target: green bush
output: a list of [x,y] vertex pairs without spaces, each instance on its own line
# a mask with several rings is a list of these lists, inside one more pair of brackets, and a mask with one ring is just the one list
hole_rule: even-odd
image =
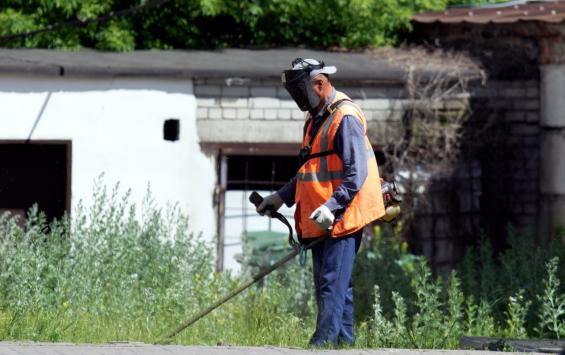
[[[413,13],[430,10],[442,10],[448,5],[460,3],[484,3],[488,0],[341,0],[319,1],[285,0],[200,0],[172,0],[160,6],[84,26],[61,26],[55,31],[0,42],[1,46],[36,48],[58,48],[74,50],[84,47],[115,51],[126,51],[135,49],[212,48],[263,46],[302,46],[323,48],[334,47],[355,48],[388,45],[398,42],[398,32],[410,28],[410,19]],[[93,0],[89,1],[55,1],[35,0],[25,1],[5,0],[0,3],[0,36],[42,29],[50,25],[78,20],[87,21],[148,1]]]

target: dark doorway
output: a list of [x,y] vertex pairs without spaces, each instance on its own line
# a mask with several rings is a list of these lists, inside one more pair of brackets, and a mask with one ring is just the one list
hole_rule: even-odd
[[0,213],[7,210],[15,214],[25,217],[27,210],[36,202],[39,210],[44,212],[49,220],[56,218],[60,219],[70,207],[70,172],[71,142],[52,142],[40,141],[27,142],[0,141]]

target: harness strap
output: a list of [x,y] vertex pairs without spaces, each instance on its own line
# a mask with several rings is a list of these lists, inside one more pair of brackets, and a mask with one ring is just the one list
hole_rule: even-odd
[[[304,147],[301,151],[299,155],[299,170],[308,160],[312,159],[330,155],[336,153],[334,149],[311,154],[310,155],[310,151],[312,144],[320,131],[319,129],[316,135],[310,137],[310,140],[308,146]],[[344,102],[353,102],[349,99],[345,98],[337,101],[332,104],[327,108],[322,117],[324,121],[338,109],[340,105]],[[303,136],[307,136],[306,135],[308,128],[312,121],[311,117],[306,120],[303,130]]]
[[[326,110],[322,116],[322,119],[325,121],[330,115],[334,113],[337,108],[344,102],[346,101],[350,102],[354,102],[352,100],[345,98],[346,99],[341,99],[328,106]],[[312,119],[310,116],[306,121],[303,130],[303,137],[306,136],[307,131]],[[314,140],[317,135],[316,133],[316,136],[312,136],[309,142],[309,146],[311,146]]]
[[332,149],[333,150],[329,150],[312,154],[310,154],[306,157],[304,162],[308,161],[308,160],[316,158],[330,155],[336,153],[336,151]]

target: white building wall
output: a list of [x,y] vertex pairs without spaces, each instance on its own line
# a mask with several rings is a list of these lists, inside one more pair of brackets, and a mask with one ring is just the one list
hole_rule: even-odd
[[[92,195],[94,181],[104,172],[104,183],[111,187],[118,181],[123,189],[132,188],[132,202],[140,203],[149,183],[156,202],[163,206],[168,202],[179,202],[183,211],[189,215],[191,231],[202,232],[207,240],[212,240],[215,232],[214,212],[212,202],[215,174],[214,163],[201,152],[196,131],[196,104],[192,84],[189,80],[157,79],[65,78],[11,77],[2,76],[0,80],[0,140],[27,140],[38,117],[39,119],[31,140],[72,140],[72,207],[76,206],[80,199],[87,205]],[[168,118],[180,119],[180,139],[174,143],[163,139],[163,123]]]

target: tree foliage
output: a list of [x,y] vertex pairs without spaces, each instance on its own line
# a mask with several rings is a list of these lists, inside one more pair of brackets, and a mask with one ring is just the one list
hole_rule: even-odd
[[[157,7],[146,8],[136,12],[85,25],[62,26],[53,31],[8,40],[0,38],[0,46],[11,47],[76,49],[84,47],[115,51],[126,51],[136,49],[207,48],[289,46],[357,48],[395,44],[397,40],[397,33],[410,27],[409,19],[414,12],[443,9],[447,6],[466,0],[331,0],[327,1],[277,0],[170,0]],[[150,0],[3,0],[0,4],[0,36],[32,31],[45,28],[50,25],[75,21],[89,21],[113,12],[150,2]],[[485,0],[477,0],[473,3],[488,2]]]

